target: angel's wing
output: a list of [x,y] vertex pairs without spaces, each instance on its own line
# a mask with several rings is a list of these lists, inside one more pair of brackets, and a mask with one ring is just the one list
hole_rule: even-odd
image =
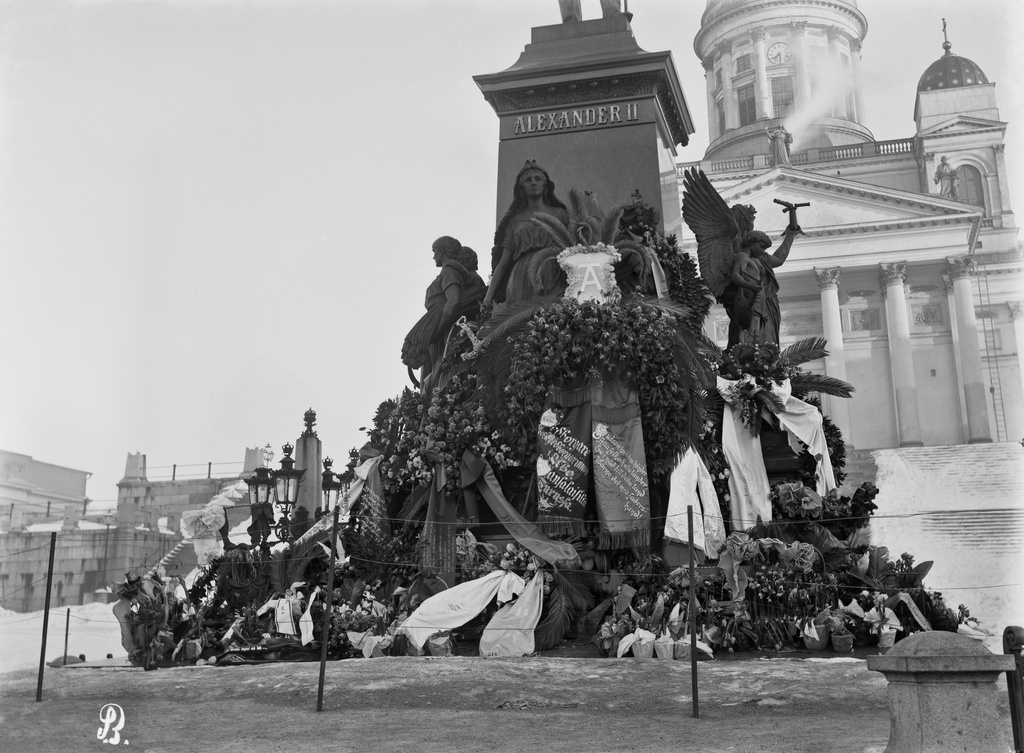
[[691,168],[684,173],[684,187],[682,209],[683,218],[696,237],[699,263],[701,275],[716,299],[720,298],[730,280],[735,253],[735,243],[739,229],[733,213],[706,176],[699,168]]

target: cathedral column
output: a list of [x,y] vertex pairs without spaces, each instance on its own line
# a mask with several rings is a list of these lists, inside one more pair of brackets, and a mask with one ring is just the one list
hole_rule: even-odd
[[838,87],[833,93],[833,116],[839,118],[848,118],[846,107],[846,87],[850,85],[845,76],[845,70],[842,65],[840,50],[841,46],[839,41],[842,36],[841,30],[834,26],[828,28],[826,32],[828,47],[828,56],[831,64],[835,69],[843,74],[842,86]]
[[851,116],[854,121],[863,124],[865,121],[865,111],[861,88],[861,77],[860,66],[862,50],[862,39],[850,39],[851,55],[852,85],[853,87],[855,112]]
[[[1000,143],[993,146],[997,169],[997,180],[999,189],[1000,199],[999,206],[1001,214],[1012,214],[1012,209],[1010,205],[1007,169],[1004,151],[1005,151],[1005,144]],[[994,201],[993,204],[993,211],[995,210]]]
[[887,264],[880,264],[881,270],[880,282],[885,301],[891,374],[895,393],[899,447],[922,446],[917,397],[917,393],[910,337],[909,317],[904,288],[906,273],[906,262]]
[[955,324],[956,320],[956,305],[952,281],[946,273],[941,275],[947,297],[951,336],[954,358],[956,378],[956,389],[960,414],[960,424],[963,437],[967,437],[967,415],[962,388],[963,383],[963,372],[958,330]]
[[719,133],[715,94],[716,86],[714,70],[714,56],[710,55],[702,60],[702,65],[705,72],[707,96],[707,101],[710,129],[710,142],[723,135]]
[[739,127],[739,119],[738,104],[733,85],[733,79],[735,75],[735,64],[732,52],[732,42],[723,42],[718,48],[721,58],[723,97],[723,102],[725,110],[726,132]]
[[[825,359],[825,374],[847,382],[843,336],[838,291],[840,268],[836,267],[820,270],[816,267],[814,271],[820,292],[823,324],[823,332],[828,344],[827,348],[829,354]],[[848,440],[851,435],[850,400],[838,397],[825,396],[828,415]]]
[[1010,306],[1010,318],[1013,322],[1014,328],[1014,335],[1017,339],[1017,365],[1021,375],[1021,381],[1024,381],[1024,301],[1015,300],[1007,301],[1007,305]]
[[989,422],[987,394],[978,342],[978,332],[971,285],[971,277],[976,268],[976,263],[971,257],[948,257],[946,271],[953,282],[953,291],[956,307],[956,322],[962,363],[963,377],[962,387],[967,411],[968,443],[992,442]]
[[770,95],[766,68],[765,30],[762,26],[750,31],[751,39],[754,45],[755,87],[755,98],[757,109],[757,120],[772,118]]
[[1015,336],[1019,371],[1021,375],[1022,381],[1024,381],[1024,302],[1018,301],[1008,301],[1007,304],[1009,308]]
[[809,73],[809,57],[806,33],[807,23],[803,21],[794,21],[792,25],[794,29],[793,37],[796,54],[796,98],[795,107],[798,112],[810,103],[812,96]]

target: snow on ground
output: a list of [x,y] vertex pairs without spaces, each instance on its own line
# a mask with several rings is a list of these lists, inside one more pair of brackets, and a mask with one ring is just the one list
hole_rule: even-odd
[[[113,604],[93,603],[87,605],[71,606],[67,653],[73,657],[84,653],[89,661],[104,659],[108,653],[116,658],[125,657],[126,653],[121,644],[119,623],[112,613]],[[0,608],[0,674],[24,669],[37,668],[39,663],[44,610],[22,613]],[[65,624],[69,607],[58,607],[50,610],[45,658],[48,662],[64,655]]]

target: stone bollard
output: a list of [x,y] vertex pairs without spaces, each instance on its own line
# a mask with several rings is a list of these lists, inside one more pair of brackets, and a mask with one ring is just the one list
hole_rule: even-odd
[[1013,667],[1013,657],[994,654],[972,639],[950,632],[933,631],[914,634],[900,642],[885,655],[867,657],[868,670],[881,672],[887,680],[890,711],[890,734],[885,753],[1002,753],[1013,750],[1009,722],[999,714],[1001,698],[994,685],[1000,674]]

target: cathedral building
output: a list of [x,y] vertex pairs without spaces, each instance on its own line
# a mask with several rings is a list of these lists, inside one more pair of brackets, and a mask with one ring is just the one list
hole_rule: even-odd
[[[805,236],[798,236],[788,260],[777,271],[783,315],[781,345],[816,335],[828,339],[829,358],[810,367],[854,384],[857,390],[852,400],[828,399],[825,408],[856,450],[1014,441],[1024,436],[1024,308],[1024,266],[1009,195],[1004,146],[1006,123],[999,120],[995,87],[978,64],[953,52],[950,40],[943,41],[937,61],[920,60],[921,74],[913,107],[916,131],[899,140],[876,141],[866,124],[872,103],[860,77],[861,48],[869,24],[854,0],[709,0],[693,47],[706,72],[710,143],[702,161],[677,165],[680,171],[695,165],[706,173],[728,204],[752,204],[758,211],[756,228],[771,232],[780,231],[788,220],[775,200],[811,204],[798,210]],[[714,308],[707,332],[724,346],[729,322],[723,309]],[[681,246],[696,253],[693,235],[684,226]]]

